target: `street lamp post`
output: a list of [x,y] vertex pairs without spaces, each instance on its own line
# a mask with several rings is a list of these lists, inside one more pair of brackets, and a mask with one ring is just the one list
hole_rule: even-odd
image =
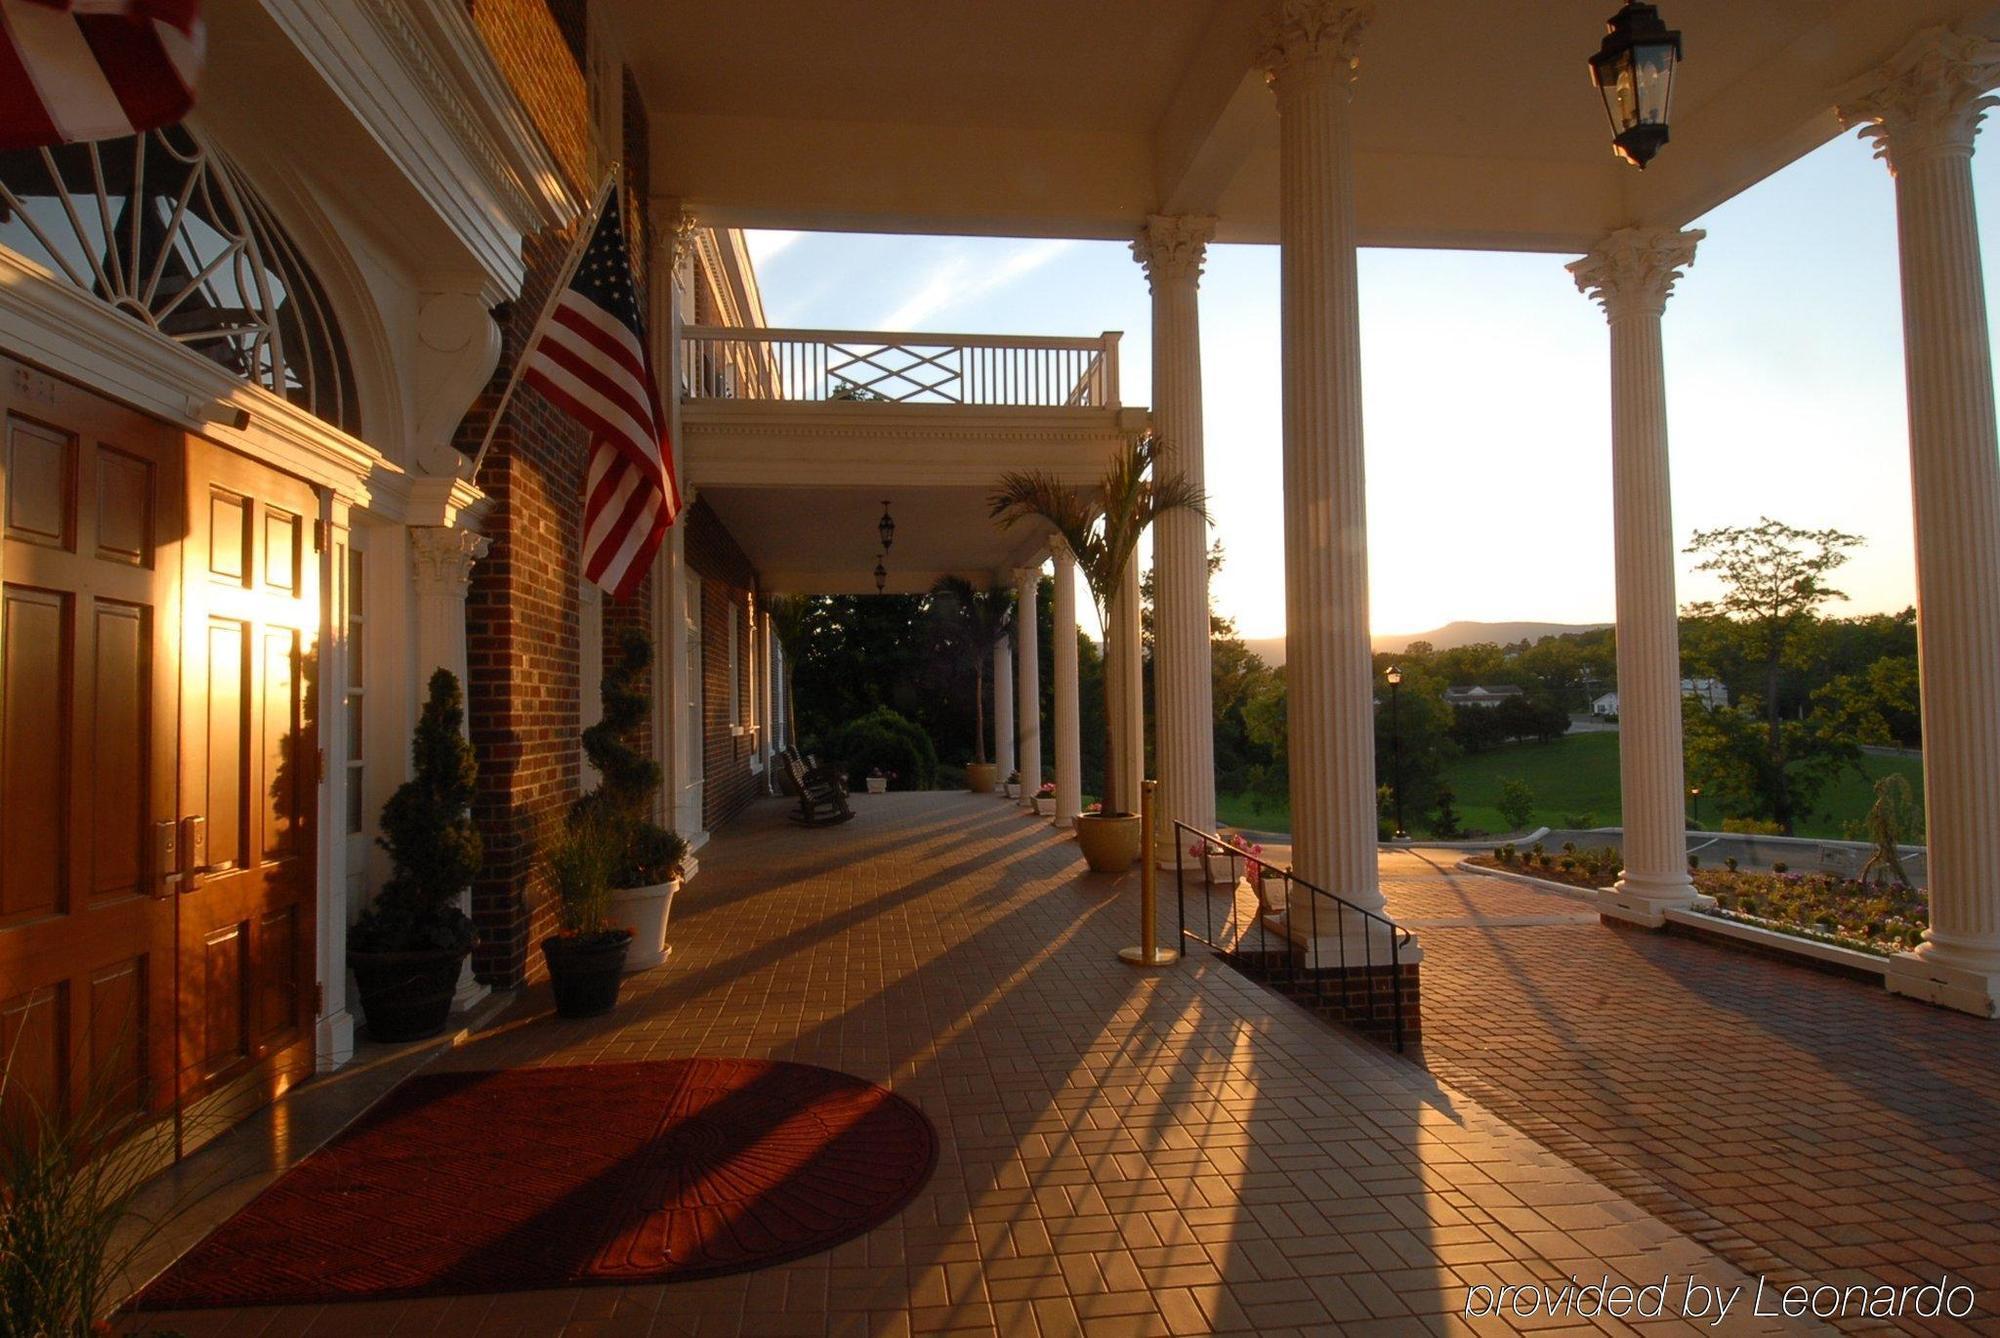
[[1395,820],[1393,836],[1394,840],[1406,840],[1407,834],[1404,828],[1400,742],[1399,691],[1402,675],[1399,667],[1391,665],[1384,676],[1391,689],[1392,735],[1392,788]]
[[1692,804],[1692,825],[1699,830],[1700,825],[1699,818],[1699,802],[1702,789],[1698,786],[1691,786],[1688,791]]

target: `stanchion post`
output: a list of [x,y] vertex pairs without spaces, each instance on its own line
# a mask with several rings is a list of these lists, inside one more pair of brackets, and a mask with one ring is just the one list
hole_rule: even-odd
[[1120,959],[1131,965],[1145,967],[1172,965],[1179,959],[1179,950],[1158,948],[1155,941],[1156,896],[1155,843],[1155,796],[1158,782],[1148,779],[1141,784],[1141,876],[1140,881],[1141,931],[1140,944],[1120,950]]

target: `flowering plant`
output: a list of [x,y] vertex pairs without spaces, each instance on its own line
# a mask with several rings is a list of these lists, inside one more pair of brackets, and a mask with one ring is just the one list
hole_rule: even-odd
[[1245,855],[1245,876],[1254,885],[1263,875],[1263,865],[1257,857],[1262,855],[1263,849],[1262,845],[1249,841],[1242,833],[1228,833],[1223,838],[1224,844]]
[[1101,802],[1094,802],[1086,806],[1085,812],[1092,815],[1101,814],[1103,810],[1103,806]]
[[1056,793],[1056,785],[1052,782],[1044,782],[1039,788],[1037,792],[1037,797],[1053,799]]

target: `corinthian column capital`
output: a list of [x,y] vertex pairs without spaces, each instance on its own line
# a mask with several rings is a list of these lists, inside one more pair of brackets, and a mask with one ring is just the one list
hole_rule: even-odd
[[1192,215],[1171,216],[1151,215],[1131,247],[1133,254],[1145,270],[1151,290],[1158,293],[1164,285],[1198,283],[1205,260],[1206,248],[1216,232],[1216,219],[1210,216]]
[[489,540],[463,529],[424,526],[410,528],[410,540],[415,588],[419,595],[454,595],[462,597],[468,588],[473,563],[489,551]]
[[1969,156],[1983,113],[2000,102],[1988,93],[2000,82],[2000,42],[1936,26],[1919,32],[1883,66],[1851,84],[1836,100],[1840,122],[1874,142],[1877,156],[1886,159],[1892,171],[1935,155]]
[[1660,314],[1682,270],[1692,264],[1697,244],[1706,236],[1702,229],[1676,230],[1632,227],[1610,233],[1599,246],[1566,267],[1573,276],[1580,291],[1599,302],[1612,322],[1629,313]]
[[664,251],[671,271],[678,273],[693,254],[695,234],[700,226],[696,216],[684,208],[681,199],[674,197],[655,197],[650,203],[650,221],[653,234]]
[[1274,86],[1287,74],[1313,67],[1329,71],[1350,84],[1358,68],[1358,52],[1361,36],[1376,12],[1372,0],[1279,0],[1265,20],[1261,34],[1258,62]]

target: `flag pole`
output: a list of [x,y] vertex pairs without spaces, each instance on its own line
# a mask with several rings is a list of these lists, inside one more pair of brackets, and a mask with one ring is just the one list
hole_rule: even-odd
[[535,324],[517,356],[502,395],[492,414],[467,476],[468,480],[475,479],[511,400],[521,381],[529,358],[557,302],[569,284],[594,233],[606,202],[617,181],[620,164],[614,162],[609,168],[576,240],[570,249],[562,269],[551,288]]

